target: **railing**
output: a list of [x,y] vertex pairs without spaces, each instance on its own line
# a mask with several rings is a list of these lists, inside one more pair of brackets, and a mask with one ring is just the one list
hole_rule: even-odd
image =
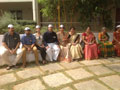
[[[79,22],[61,22],[59,23],[64,25],[66,30],[69,30],[71,26],[74,26],[76,29],[77,30],[81,32],[85,31],[85,29],[86,29],[88,25],[84,25],[83,23]],[[92,31],[97,32],[101,31],[101,28],[105,26],[98,22],[91,22],[89,26],[91,26],[92,30]],[[53,24],[54,28],[57,29],[58,29],[58,25],[59,27],[58,22],[41,22],[41,24],[43,27],[47,27],[49,23],[50,24]],[[115,28],[115,26],[120,24],[120,22],[118,22],[114,23],[116,22],[113,23],[113,27],[110,31],[108,28],[108,31],[113,32]]]

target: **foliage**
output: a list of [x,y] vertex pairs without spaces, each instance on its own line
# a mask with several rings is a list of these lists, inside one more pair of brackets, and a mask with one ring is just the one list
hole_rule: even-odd
[[58,17],[57,6],[58,8],[58,3],[60,3],[59,6],[60,4],[61,17],[61,19],[62,17],[64,21],[72,22],[75,17],[78,12],[79,14],[79,20],[77,21],[82,22],[83,26],[86,25],[90,25],[91,21],[95,19],[96,18],[101,18],[103,22],[103,25],[109,28],[111,28],[113,23],[112,21],[111,12],[112,14],[111,10],[117,6],[119,6],[120,2],[120,0],[38,0],[39,2],[42,6],[41,12],[43,13],[43,16],[53,19]]
[[12,14],[5,12],[0,18],[0,33],[4,33],[8,30],[7,29],[8,24],[18,25],[17,24],[15,20],[14,21]]
[[54,18],[52,17],[56,16],[57,10],[57,6],[58,0],[38,0],[38,1],[42,6],[41,12],[42,11],[44,16],[51,18]]
[[16,22],[22,26],[27,25],[36,25],[36,22],[31,20],[16,20]]
[[7,12],[5,12],[0,18],[0,34],[3,34],[8,31],[8,27],[7,29],[8,24],[13,24],[16,32],[20,33],[24,33],[24,28],[28,26],[30,27],[33,32],[34,32],[34,30],[36,23],[34,21],[22,20],[14,20],[12,14]]

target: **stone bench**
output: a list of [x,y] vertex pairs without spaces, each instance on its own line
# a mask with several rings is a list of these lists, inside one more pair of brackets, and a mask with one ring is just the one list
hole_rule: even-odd
[[[31,52],[32,53],[27,53],[27,62],[35,61],[35,58],[33,53]],[[7,64],[3,61],[5,60],[2,60],[1,55],[0,53],[0,66]],[[113,34],[111,33],[109,33],[110,37],[110,41],[114,40],[113,39]],[[12,61],[15,57],[15,55],[11,55],[13,56],[9,56],[9,59]],[[2,43],[2,41],[3,35],[0,35],[0,47]],[[98,38],[98,33],[94,33],[96,37],[97,40]],[[39,59],[41,62],[42,58],[41,60],[41,55],[39,53]],[[50,61],[49,60],[48,55],[47,57],[46,55],[46,60]],[[82,34],[80,33],[79,33],[80,35]],[[22,61],[21,59],[20,62]],[[21,34],[20,36],[22,36]],[[1,47],[0,48],[1,51]],[[20,47],[21,49],[21,46]],[[39,51],[38,50],[38,52],[39,52]]]
[[[31,52],[33,51],[29,52],[26,54],[26,58],[27,62],[30,62],[35,61],[35,57],[33,52]],[[1,59],[1,55],[2,51],[0,53],[0,66],[2,66],[6,64],[2,58]],[[16,55],[10,55],[12,56],[8,56],[10,61],[12,62],[12,60],[14,60]],[[39,50],[38,49],[39,57],[39,61],[42,61],[42,58]],[[46,60],[49,61],[48,55],[47,57],[46,55]],[[22,59],[20,59],[18,63],[21,63],[22,61]],[[1,51],[3,47],[1,45],[0,49]],[[20,47],[19,50],[21,49]]]

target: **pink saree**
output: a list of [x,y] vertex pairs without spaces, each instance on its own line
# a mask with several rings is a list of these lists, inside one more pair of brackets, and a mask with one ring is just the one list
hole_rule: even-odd
[[86,61],[87,60],[96,59],[98,58],[98,48],[96,42],[94,42],[92,43],[93,40],[95,40],[95,37],[93,33],[91,33],[88,35],[85,33],[83,33],[84,38],[85,36],[85,41],[89,44],[85,44],[84,52],[85,56]]

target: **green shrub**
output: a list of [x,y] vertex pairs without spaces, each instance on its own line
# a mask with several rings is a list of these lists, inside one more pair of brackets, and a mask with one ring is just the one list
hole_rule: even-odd
[[[7,12],[5,12],[0,18],[0,34],[3,34],[8,31],[8,27],[7,29],[8,24],[13,24],[14,26],[15,31],[20,34],[23,34],[24,32],[25,27],[30,27],[32,31],[32,33],[35,33],[35,28],[36,22],[35,22],[31,20],[14,20],[12,14],[11,14]],[[41,28],[41,32],[42,34],[47,31],[47,26],[45,26]],[[57,29],[54,29],[55,32],[57,32]]]
[[31,20],[14,20],[12,14],[7,12],[5,12],[0,18],[0,34],[3,34],[8,31],[7,25],[8,27],[9,24],[13,24],[16,32],[20,33],[20,34],[24,33],[24,28],[26,27],[30,27],[33,33],[35,32],[34,27],[35,29],[36,22],[35,22]]
[[5,12],[0,18],[0,33],[2,34],[6,32],[7,30],[8,23],[9,24],[17,25],[16,20],[14,20],[12,14]]
[[36,22],[31,20],[17,20],[16,22],[22,26],[29,25],[36,25]]

